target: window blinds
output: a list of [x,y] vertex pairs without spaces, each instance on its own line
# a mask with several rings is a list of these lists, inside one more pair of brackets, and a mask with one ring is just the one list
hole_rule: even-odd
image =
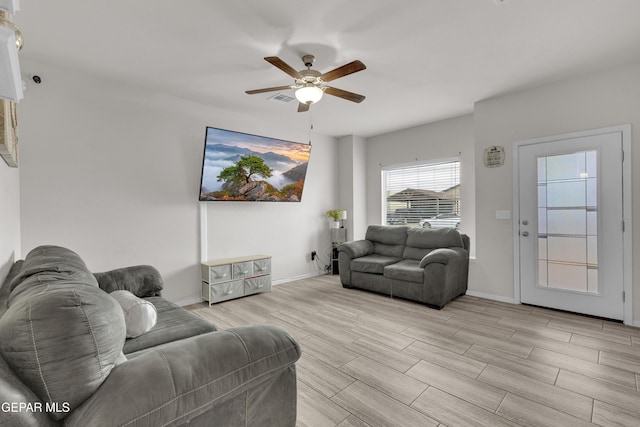
[[442,213],[449,213],[460,214],[460,164],[459,160],[445,162],[427,163],[407,166],[389,167],[383,169],[382,174],[384,202],[383,211],[383,222],[389,225],[400,224],[418,224],[421,219],[431,218]]

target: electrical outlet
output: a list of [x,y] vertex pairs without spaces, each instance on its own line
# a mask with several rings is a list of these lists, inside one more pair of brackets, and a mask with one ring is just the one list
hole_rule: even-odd
[[316,251],[311,251],[311,259],[312,261],[315,260],[315,259],[317,255]]

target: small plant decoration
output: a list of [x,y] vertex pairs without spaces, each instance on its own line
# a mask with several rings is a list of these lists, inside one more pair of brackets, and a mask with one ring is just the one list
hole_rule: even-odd
[[336,223],[337,222],[342,218],[343,210],[344,209],[334,209],[326,212],[326,216],[333,219]]

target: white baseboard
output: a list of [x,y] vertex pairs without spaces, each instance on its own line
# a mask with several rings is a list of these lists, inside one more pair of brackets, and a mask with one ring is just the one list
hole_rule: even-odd
[[202,298],[199,296],[196,296],[192,297],[186,298],[176,301],[171,301],[178,305],[182,307],[189,305],[190,305],[203,302]]
[[466,294],[470,296],[472,296],[486,299],[493,300],[506,303],[515,304],[515,300],[512,298],[505,297],[497,295],[480,292],[469,290],[467,290]]
[[299,280],[325,275],[327,273],[320,271],[316,272],[303,275],[292,277],[285,278],[274,280],[272,281],[272,285],[275,286],[294,281]]

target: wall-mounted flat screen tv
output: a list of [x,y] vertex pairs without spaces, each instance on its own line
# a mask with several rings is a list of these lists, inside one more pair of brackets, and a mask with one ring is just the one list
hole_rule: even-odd
[[311,148],[311,145],[216,128],[207,126],[206,130],[199,201],[238,201],[301,202]]

